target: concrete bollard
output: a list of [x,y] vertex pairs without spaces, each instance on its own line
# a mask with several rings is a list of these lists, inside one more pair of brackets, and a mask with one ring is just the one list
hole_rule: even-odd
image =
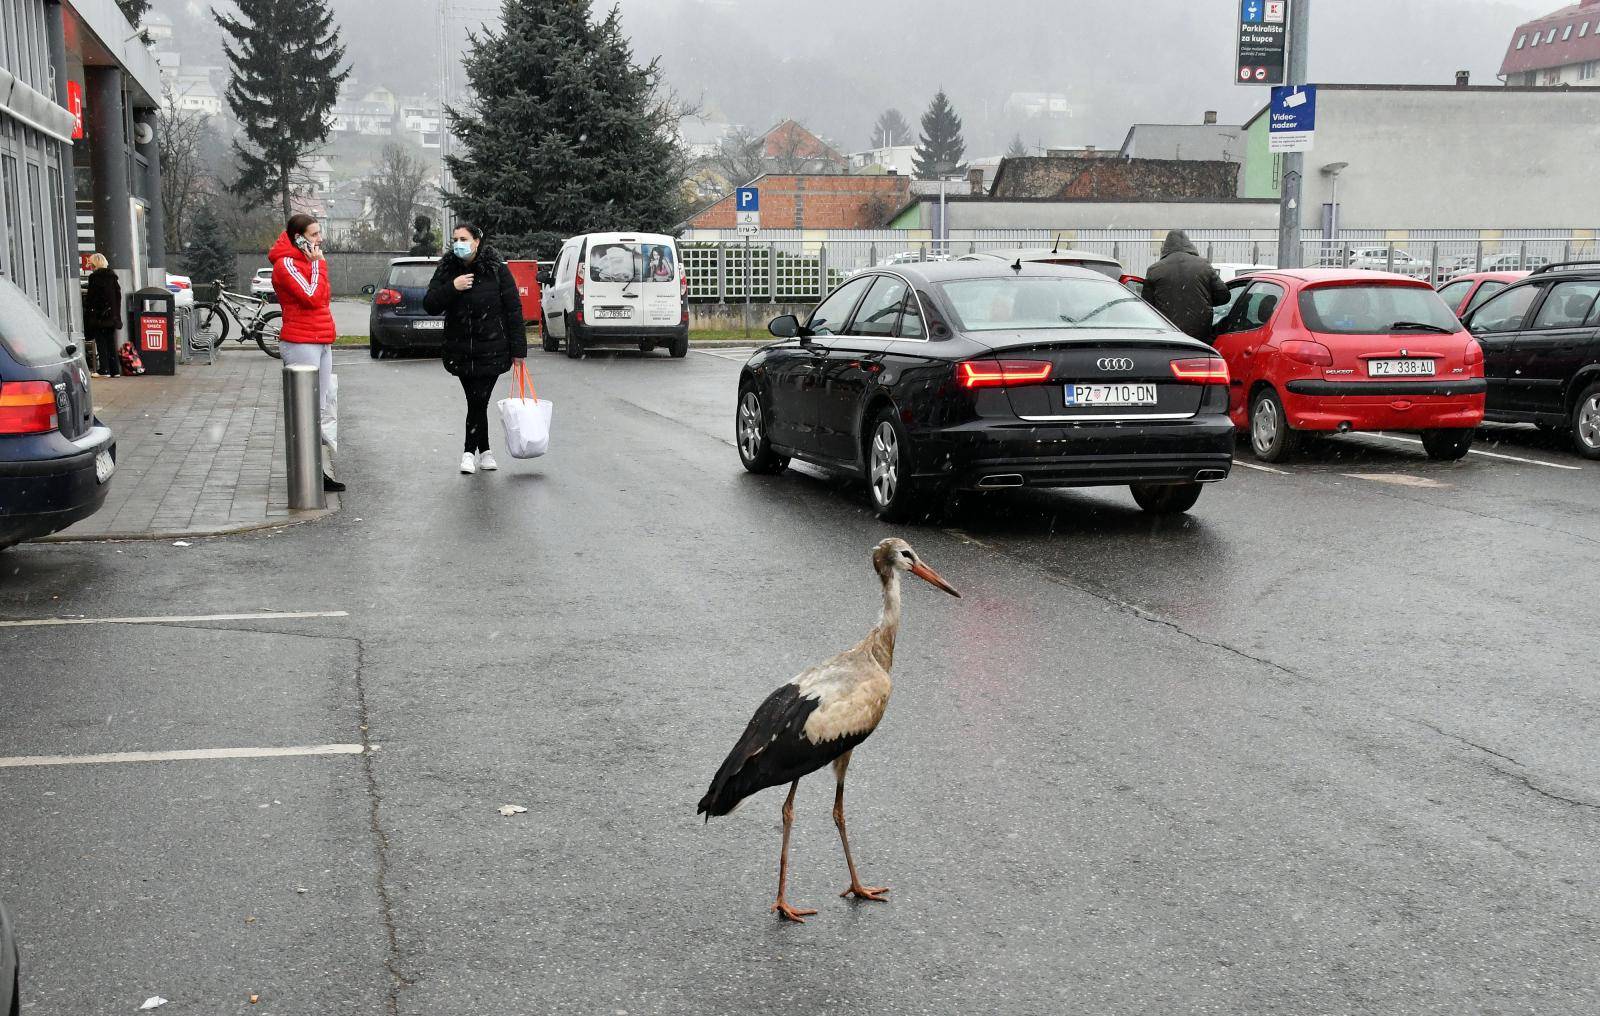
[[285,365],[283,369],[285,457],[286,462],[288,505],[291,510],[312,510],[326,508],[322,479],[320,420],[320,388],[318,368],[308,365]]

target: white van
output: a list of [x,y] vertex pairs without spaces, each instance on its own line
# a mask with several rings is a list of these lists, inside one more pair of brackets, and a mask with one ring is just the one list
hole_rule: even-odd
[[644,352],[665,345],[673,357],[685,357],[688,349],[687,281],[672,236],[642,233],[592,233],[571,238],[564,243],[553,268],[540,274],[543,348],[553,353],[564,339],[568,358],[580,358],[587,349],[602,346],[635,345]]

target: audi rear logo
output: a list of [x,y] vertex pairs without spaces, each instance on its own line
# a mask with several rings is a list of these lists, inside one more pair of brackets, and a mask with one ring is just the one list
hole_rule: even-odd
[[1103,371],[1130,371],[1134,369],[1134,362],[1131,358],[1121,357],[1107,357],[1096,360],[1096,366]]

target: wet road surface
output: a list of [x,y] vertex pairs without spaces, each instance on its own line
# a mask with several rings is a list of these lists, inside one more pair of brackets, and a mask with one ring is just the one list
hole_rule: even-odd
[[[271,534],[170,544],[20,546],[0,557],[0,618],[247,616],[230,620],[0,628],[0,889],[24,934],[24,1013],[125,1013],[159,993],[175,1012],[390,1013],[1041,1013],[1596,1012],[1596,833],[1600,815],[1592,623],[1599,470],[1535,431],[1492,429],[1463,463],[1430,464],[1415,444],[1381,437],[1332,438],[1279,468],[1240,468],[1181,521],[1152,521],[1123,490],[1017,492],[970,500],[937,525],[880,524],[858,488],[801,466],[775,478],[745,475],[731,441],[737,351],[530,360],[556,411],[552,454],[472,477],[458,476],[460,389],[434,362],[340,353],[344,510],[330,521]],[[802,928],[772,917],[781,791],[765,791],[728,818],[702,825],[693,805],[758,702],[797,670],[853,643],[875,620],[878,594],[866,552],[886,535],[904,535],[965,597],[910,583],[888,717],[850,768],[851,840],[865,881],[893,886],[890,904],[847,903],[826,773],[801,783],[789,898],[821,912]],[[332,746],[356,752],[132,762],[110,753]]]

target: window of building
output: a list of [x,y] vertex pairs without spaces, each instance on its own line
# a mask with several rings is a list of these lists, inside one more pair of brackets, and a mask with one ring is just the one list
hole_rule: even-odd
[[66,208],[61,169],[56,165],[51,165],[48,170],[51,195],[51,214],[56,251],[55,265],[64,273],[58,281],[63,299],[57,318],[63,329],[71,329],[71,304],[75,275],[69,268],[76,260],[68,248]]
[[1530,48],[1536,47],[1540,44],[1542,33],[1536,32],[1532,34],[1530,45]]
[[1569,25],[1564,28],[1562,35],[1562,41],[1565,42],[1571,38],[1574,26]]
[[1551,28],[1546,36],[1545,41],[1547,44],[1554,43],[1557,32],[1557,28]]
[[53,311],[49,280],[52,274],[46,252],[47,248],[44,224],[45,207],[41,179],[40,166],[30,161],[27,167],[32,243],[34,289],[35,295],[46,315],[52,315]]
[[1579,76],[1581,80],[1592,80],[1600,77],[1600,60],[1595,61],[1588,61],[1581,65]]
[[1560,83],[1561,79],[1561,72],[1560,68],[1552,68],[1542,72],[1541,84],[1546,85],[1555,85]]
[[1523,49],[1527,41],[1528,35],[1524,33],[1518,37],[1515,47],[1518,50]]
[[6,242],[5,247],[7,276],[20,287],[27,288],[26,274],[23,270],[23,252],[21,206],[17,162],[13,156],[0,154],[0,188],[3,192]]
[[1583,38],[1588,34],[1590,23],[1588,22],[1584,22],[1579,27],[1578,38]]

